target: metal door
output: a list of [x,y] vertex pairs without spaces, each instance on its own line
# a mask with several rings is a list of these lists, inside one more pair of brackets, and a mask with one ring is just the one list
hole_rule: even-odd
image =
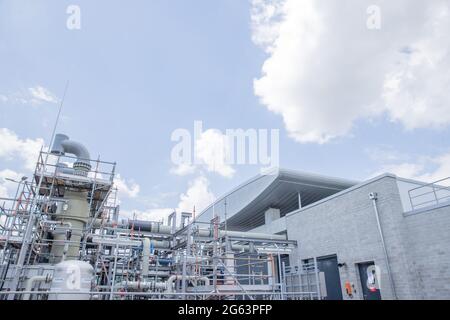
[[325,276],[326,289],[327,295],[326,300],[343,300],[342,291],[337,257],[335,254],[331,256],[321,257],[317,258],[317,263],[319,271],[324,272]]

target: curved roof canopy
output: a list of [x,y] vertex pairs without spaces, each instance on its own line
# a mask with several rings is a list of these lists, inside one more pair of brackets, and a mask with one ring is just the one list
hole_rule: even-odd
[[265,223],[265,211],[269,208],[279,208],[282,216],[299,208],[299,199],[301,199],[301,208],[350,187],[359,182],[290,170],[282,169],[273,169],[273,170],[260,174],[244,183],[217,200],[199,214],[196,221],[201,222],[210,222],[212,218],[216,215],[220,217],[220,222],[227,220],[227,229],[232,230],[247,231],[262,225]]

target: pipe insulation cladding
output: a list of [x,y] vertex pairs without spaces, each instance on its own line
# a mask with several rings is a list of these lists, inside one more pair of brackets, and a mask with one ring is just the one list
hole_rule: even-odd
[[144,238],[142,241],[143,248],[142,257],[142,270],[141,277],[143,278],[148,276],[149,272],[149,259],[151,246],[151,242],[149,238]]
[[171,234],[171,227],[157,222],[141,220],[128,220],[128,227],[132,228],[135,230],[143,231],[147,231],[152,233],[167,234]]
[[73,174],[87,176],[87,175],[91,168],[90,159],[90,154],[88,150],[85,146],[78,142],[70,140],[68,136],[63,134],[56,134],[54,140],[51,152],[58,155],[64,155],[67,153],[75,155],[77,158],[73,165]]
[[[234,238],[243,238],[247,239],[248,238],[266,240],[286,240],[286,235],[269,234],[261,233],[247,232],[235,231],[231,231],[219,230],[219,236],[222,237],[228,236]],[[213,230],[207,229],[199,229],[195,231],[199,236],[204,237],[213,237],[214,235]]]
[[127,229],[132,229],[136,231],[154,233],[158,234],[171,235],[171,227],[157,222],[141,220],[132,220],[124,219],[120,222],[116,222],[116,220],[110,221],[102,221],[102,219],[96,219],[93,225],[96,227],[100,227],[101,225],[111,227],[117,227]]

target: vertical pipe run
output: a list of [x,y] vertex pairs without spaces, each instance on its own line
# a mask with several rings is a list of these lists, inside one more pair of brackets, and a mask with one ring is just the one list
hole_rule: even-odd
[[187,265],[187,257],[191,255],[191,228],[192,224],[190,222],[187,228],[187,239],[186,250],[183,262],[182,279],[182,292],[183,294],[186,293],[186,283],[187,269],[186,271]]
[[278,250],[277,254],[278,266],[279,271],[278,269],[279,280],[281,295],[281,300],[284,300],[284,288],[282,276],[282,269],[281,256]]
[[369,197],[372,201],[374,209],[377,225],[381,240],[385,258],[386,262],[387,271],[389,279],[392,292],[394,299],[398,299],[395,289],[393,278],[391,272],[389,259],[386,246],[382,229],[380,221],[378,208],[377,205],[377,194],[375,193],[371,193],[370,192]]
[[318,268],[317,259],[318,258],[314,257],[314,268],[315,272],[316,286],[318,298],[318,300],[320,300],[322,299],[321,292],[321,286],[320,282],[319,273],[320,270]]
[[150,247],[150,243],[151,243],[149,238],[144,238],[142,242],[143,246],[142,261],[142,269],[141,278],[143,279],[148,276],[149,272],[149,265]]
[[[111,290],[109,299],[112,300],[113,300],[115,283],[115,282],[117,266],[118,254],[119,243],[118,241],[115,247],[115,250],[114,265],[112,277]],[[117,235],[117,238],[119,238],[119,235]]]

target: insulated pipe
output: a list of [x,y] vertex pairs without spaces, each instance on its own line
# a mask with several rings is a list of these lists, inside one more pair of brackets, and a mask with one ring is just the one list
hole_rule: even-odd
[[[231,250],[234,251],[249,251],[251,250],[250,245],[232,244],[231,245]],[[258,246],[254,245],[253,247],[255,250],[259,248],[266,248],[263,246]],[[205,248],[211,248],[214,246],[211,244],[207,244],[206,243]],[[227,244],[226,243],[222,243],[221,245],[222,247],[226,247]]]
[[70,140],[64,140],[61,142],[61,146],[62,146],[65,153],[73,154],[77,156],[78,157],[77,161],[80,161],[85,162],[90,159],[90,155],[89,152],[85,146],[78,142]]
[[65,140],[69,140],[69,138],[67,135],[61,134],[56,134],[54,138],[54,140],[52,148],[51,153],[62,155],[64,154],[64,149],[62,145],[62,142]]
[[[278,240],[286,240],[286,236],[284,235],[267,234],[261,233],[245,232],[233,231],[229,231],[219,230],[219,237],[223,237],[227,236],[235,238],[251,238],[255,239]],[[199,236],[208,237],[212,237],[213,235],[213,230],[207,229],[198,229],[197,233],[198,233]]]
[[150,247],[151,243],[149,238],[144,238],[142,241],[143,248],[142,259],[142,269],[141,278],[148,276],[149,270],[149,265]]
[[286,236],[284,235],[267,234],[261,233],[244,232],[232,231],[226,231],[220,230],[222,231],[219,231],[220,236],[224,237],[225,236],[239,238],[251,238],[258,239],[277,240],[286,240]]
[[[183,276],[181,275],[173,275],[167,280],[166,284],[167,288],[167,293],[173,293],[173,285],[176,280],[183,280]],[[184,279],[185,280],[192,280],[196,281],[195,284],[196,286],[196,282],[199,280],[204,282],[206,287],[210,285],[210,281],[208,277],[189,276],[185,276]]]
[[146,281],[122,281],[122,286],[136,290],[149,290],[147,289],[154,290],[166,290],[166,282]]
[[73,168],[69,168],[67,164],[65,163],[59,163],[56,165],[57,173],[70,174],[74,174],[74,170]]
[[91,167],[89,159],[91,158],[89,152],[85,146],[78,142],[70,140],[68,136],[63,134],[57,134],[54,140],[51,152],[55,154],[64,155],[65,153],[74,154],[77,158],[74,164],[74,173],[78,173],[83,175],[87,175]]
[[154,233],[161,234],[171,234],[171,227],[157,222],[141,220],[125,220],[125,222],[121,222],[119,223],[115,220],[108,222],[102,222],[102,219],[96,219],[93,225],[96,227],[100,227],[102,224],[106,226],[111,227],[116,226],[122,228],[129,228],[133,227],[134,230],[136,230]]
[[163,225],[160,223],[150,221],[140,220],[128,220],[128,226],[131,227],[133,226],[134,230],[146,231],[154,233],[169,234],[171,233],[171,227],[166,225]]
[[[41,275],[37,276],[33,276],[29,278],[26,282],[25,290],[26,292],[30,292],[36,282],[50,282],[51,280],[51,278],[47,275]],[[31,293],[25,293],[23,296],[23,300],[29,300],[31,296]]]
[[[132,246],[137,247],[143,243],[141,241],[133,240],[118,238],[103,238],[99,236],[93,236],[92,238],[92,242],[94,243],[98,243],[106,245]],[[158,249],[169,249],[170,247],[170,242],[166,241],[150,240],[150,245]]]

